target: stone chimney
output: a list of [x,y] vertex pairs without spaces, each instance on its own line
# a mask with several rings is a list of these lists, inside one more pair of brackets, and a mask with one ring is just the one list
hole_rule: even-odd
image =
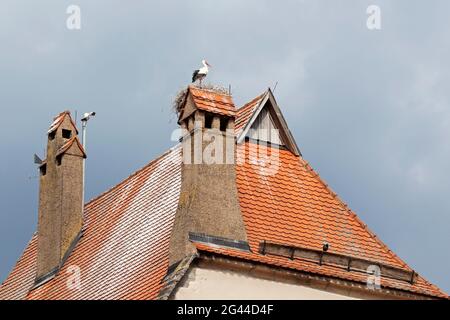
[[240,208],[236,183],[236,170],[235,137],[234,130],[236,111],[234,104],[230,95],[212,90],[202,89],[190,85],[178,108],[179,116],[178,122],[183,130],[182,144],[183,150],[182,178],[180,196],[171,237],[169,256],[169,265],[176,263],[195,251],[189,239],[190,234],[200,234],[208,236],[240,241],[247,241],[246,232]]
[[48,132],[47,157],[40,166],[39,206],[38,221],[38,242],[36,283],[39,283],[59,270],[69,252],[81,233],[83,218],[82,198],[83,194],[83,161],[86,156],[82,146],[77,136],[78,132],[69,112],[65,111],[56,116]]

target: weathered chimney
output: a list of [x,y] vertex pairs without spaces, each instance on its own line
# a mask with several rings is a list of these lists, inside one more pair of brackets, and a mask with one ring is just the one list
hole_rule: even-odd
[[83,217],[82,199],[83,193],[83,161],[86,156],[82,146],[77,136],[78,132],[69,112],[65,111],[56,116],[48,132],[47,157],[40,167],[39,207],[38,226],[38,243],[36,284],[55,273],[62,265],[66,256],[78,238],[82,229]]
[[189,239],[190,233],[241,241],[246,241],[246,232],[240,208],[236,183],[236,162],[234,129],[236,110],[230,95],[205,89],[190,86],[180,106],[178,122],[183,129],[184,133],[182,140],[183,152],[182,177],[180,197],[171,238],[169,256],[169,265],[174,264],[193,252],[194,248]]

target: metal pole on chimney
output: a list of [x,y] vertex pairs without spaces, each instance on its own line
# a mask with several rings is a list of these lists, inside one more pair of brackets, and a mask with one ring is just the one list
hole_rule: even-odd
[[[81,120],[82,124],[82,145],[85,152],[86,154],[86,133],[87,123],[90,118],[96,115],[96,113],[94,112],[90,112],[84,114]],[[83,159],[83,166],[82,187],[82,209],[84,213],[85,193],[85,175],[86,159]]]

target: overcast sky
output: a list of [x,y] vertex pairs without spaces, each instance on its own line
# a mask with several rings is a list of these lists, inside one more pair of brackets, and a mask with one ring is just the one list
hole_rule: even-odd
[[[316,0],[290,1],[126,1],[100,0],[42,1],[3,0],[0,5],[0,178],[0,280],[5,278],[36,229],[38,189],[37,171],[33,161],[33,152],[43,156],[46,139],[46,131],[54,115],[63,110],[95,111],[99,114],[89,125],[86,198],[91,198],[114,185],[173,145],[170,136],[176,124],[170,103],[178,90],[189,83],[192,70],[200,66],[201,59],[206,58],[214,66],[208,77],[210,82],[232,87],[235,103],[241,105],[277,82],[275,95],[304,156],[329,184],[389,247],[422,275],[448,292],[450,288],[450,250],[446,247],[450,242],[450,144],[450,44],[449,1]],[[66,9],[72,3],[81,7],[81,30],[68,30]],[[381,30],[368,30],[366,9],[372,3],[381,8]]]

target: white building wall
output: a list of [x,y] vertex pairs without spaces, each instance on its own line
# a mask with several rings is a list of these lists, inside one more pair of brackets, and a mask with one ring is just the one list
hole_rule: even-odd
[[259,299],[263,300],[294,299],[305,300],[312,299],[331,300],[354,299],[354,298],[329,292],[311,288],[304,286],[284,283],[257,278],[243,274],[225,271],[195,267],[189,274],[184,286],[180,287],[175,294],[174,299],[196,299],[204,300],[213,299]]

